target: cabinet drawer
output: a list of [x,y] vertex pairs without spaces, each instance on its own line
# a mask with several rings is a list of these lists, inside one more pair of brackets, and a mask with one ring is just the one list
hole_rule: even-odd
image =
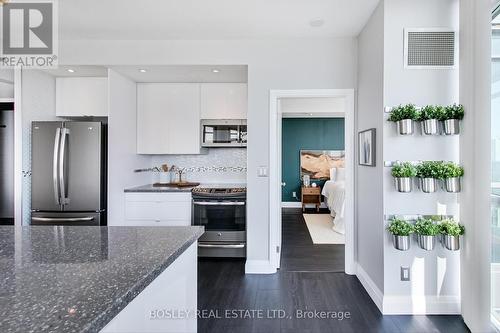
[[320,193],[320,188],[318,187],[315,188],[311,187],[304,188],[306,187],[302,188],[302,194],[307,195],[319,195]]
[[190,226],[192,221],[188,220],[127,220],[125,225],[128,226],[144,226],[148,227],[161,226]]
[[191,192],[183,192],[181,193],[125,193],[125,200],[128,202],[191,202]]
[[181,201],[176,202],[158,201],[154,202],[142,201],[127,201],[125,211],[126,218],[130,220],[191,220],[191,202]]

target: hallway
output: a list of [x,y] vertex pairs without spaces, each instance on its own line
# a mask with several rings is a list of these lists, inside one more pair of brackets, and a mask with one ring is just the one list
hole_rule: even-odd
[[[330,244],[313,244],[307,227],[301,209],[290,208],[282,210],[282,246],[281,271],[306,272],[344,272],[344,264],[345,260],[344,245]],[[306,213],[311,214],[315,213],[315,209],[306,209]],[[328,210],[322,209],[320,213],[325,214],[329,214]]]

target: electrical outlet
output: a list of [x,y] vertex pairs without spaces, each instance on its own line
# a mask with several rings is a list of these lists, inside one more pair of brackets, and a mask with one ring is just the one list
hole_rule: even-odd
[[292,197],[297,198],[297,193],[296,192],[292,192]]
[[401,266],[401,270],[400,273],[401,277],[401,281],[410,281],[410,267],[406,266]]

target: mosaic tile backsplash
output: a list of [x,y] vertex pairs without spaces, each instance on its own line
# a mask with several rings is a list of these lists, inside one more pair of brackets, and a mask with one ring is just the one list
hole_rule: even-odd
[[[185,170],[183,177],[184,180],[206,183],[219,183],[223,182],[236,183],[246,182],[247,170],[247,150],[243,148],[210,148],[208,154],[198,155],[168,155],[154,156],[152,160],[153,166],[160,166],[163,164],[170,166],[174,165]],[[157,172],[152,172],[152,182],[159,182],[159,176]]]

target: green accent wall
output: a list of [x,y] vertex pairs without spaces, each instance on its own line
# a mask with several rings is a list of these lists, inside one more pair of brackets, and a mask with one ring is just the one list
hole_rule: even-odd
[[[282,180],[287,185],[282,188],[282,202],[300,201],[300,191],[301,187],[300,172],[300,150],[345,150],[344,118],[284,118],[282,122]],[[297,192],[297,199],[293,198],[292,192]],[[325,182],[316,182],[321,186]]]

